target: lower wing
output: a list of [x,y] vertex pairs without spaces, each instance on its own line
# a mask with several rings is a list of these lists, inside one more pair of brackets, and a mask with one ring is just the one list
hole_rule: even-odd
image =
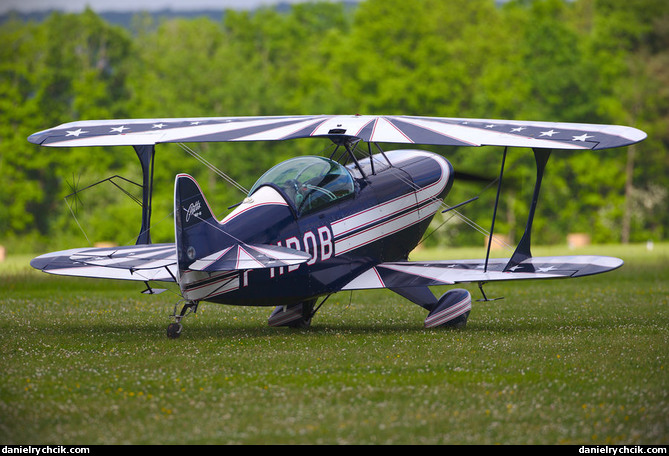
[[556,256],[554,257],[535,257],[529,258],[507,271],[504,271],[509,259],[490,259],[486,265],[485,260],[466,260],[419,262],[394,262],[382,263],[368,270],[344,286],[342,290],[385,288],[400,288],[448,285],[459,283],[532,279],[574,278],[607,272],[620,267],[624,262],[617,258],[598,256]]
[[50,274],[83,277],[143,281],[156,281],[175,282],[176,269],[176,252],[174,244],[151,244],[143,245],[103,248],[80,248],[50,253],[42,255],[33,259],[30,264],[34,268]]
[[[34,268],[50,274],[84,277],[127,280],[176,282],[177,270],[177,257],[175,243],[167,243],[103,248],[82,248],[49,253],[33,259],[30,264]],[[193,263],[188,269],[208,272],[245,270],[252,269],[289,266],[302,263],[311,259],[311,255],[288,248],[266,245],[237,244],[200,259]]]

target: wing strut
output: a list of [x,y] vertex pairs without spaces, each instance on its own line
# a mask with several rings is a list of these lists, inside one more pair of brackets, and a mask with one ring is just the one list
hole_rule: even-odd
[[[343,146],[351,159],[354,163],[356,167],[360,172],[363,178],[367,178],[354,153],[354,150],[360,140],[359,138],[347,136],[329,136],[330,140],[337,146],[331,155],[331,160],[334,155],[339,147],[339,146]],[[371,156],[371,148],[370,150],[370,158]],[[342,157],[344,155],[342,152]]]
[[143,192],[142,219],[140,231],[135,245],[146,244],[151,244],[150,227],[153,179],[154,163],[155,149],[154,145],[144,145],[140,146],[133,146],[142,166],[143,182]]
[[505,147],[504,150],[498,183],[498,187],[496,196],[490,233],[488,237],[488,243],[487,247],[486,258],[484,268],[484,272],[487,272],[488,263],[491,244],[493,238],[496,216],[501,188],[505,162],[507,153],[507,147]]
[[525,260],[532,257],[530,249],[531,247],[531,233],[533,221],[541,187],[544,170],[551,153],[551,149],[537,149],[533,149],[537,168],[537,173],[534,191],[531,205],[525,230],[523,236],[510,260],[504,269],[505,273]]
[[363,178],[367,178],[354,153],[354,149],[356,146],[354,141],[348,141],[343,144],[346,150],[358,169],[363,177]]

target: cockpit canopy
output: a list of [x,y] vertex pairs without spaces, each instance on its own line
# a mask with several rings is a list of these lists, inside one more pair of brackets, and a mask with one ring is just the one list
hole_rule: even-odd
[[323,157],[313,156],[301,156],[283,162],[268,170],[254,185],[248,194],[253,194],[257,188],[263,185],[272,185],[281,189],[300,214],[313,211],[334,201],[354,193],[354,182],[352,176],[345,167],[334,161]]

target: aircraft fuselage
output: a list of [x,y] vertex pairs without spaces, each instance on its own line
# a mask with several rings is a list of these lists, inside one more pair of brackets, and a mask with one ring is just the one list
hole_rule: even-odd
[[[380,154],[373,156],[374,170],[368,158],[345,167],[353,179],[354,192],[309,211],[300,212],[293,198],[277,185],[269,184],[253,189],[247,200],[219,223],[226,236],[253,245],[277,245],[309,253],[312,257],[307,262],[290,266],[239,271],[209,273],[198,271],[186,271],[179,280],[185,299],[237,305],[264,306],[287,305],[336,292],[364,271],[382,262],[406,260],[410,252],[415,248],[452,185],[453,173],[451,164],[442,156],[424,151],[398,151],[385,153],[392,166]],[[216,251],[219,247],[210,245],[199,247],[195,244],[195,248]],[[202,242],[216,243],[211,237]]]

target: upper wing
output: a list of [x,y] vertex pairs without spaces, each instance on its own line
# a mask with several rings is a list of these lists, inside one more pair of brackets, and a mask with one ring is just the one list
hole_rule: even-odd
[[490,259],[485,270],[485,260],[465,260],[422,262],[396,262],[382,263],[368,270],[342,288],[344,290],[383,288],[399,288],[450,285],[457,283],[498,281],[508,280],[565,278],[586,276],[606,272],[620,267],[624,262],[617,258],[598,256],[558,256],[554,257],[537,257],[529,258],[505,272],[503,271],[509,259]]
[[313,137],[348,137],[368,142],[462,146],[498,146],[561,149],[603,149],[630,145],[645,139],[646,135],[643,131],[627,126],[548,122],[406,116],[334,115],[316,115],[312,116],[174,118],[164,119],[126,119],[70,122],[32,135],[27,139],[33,143],[46,146],[61,147],[129,145],[135,146],[165,143],[245,141],[271,141]]

